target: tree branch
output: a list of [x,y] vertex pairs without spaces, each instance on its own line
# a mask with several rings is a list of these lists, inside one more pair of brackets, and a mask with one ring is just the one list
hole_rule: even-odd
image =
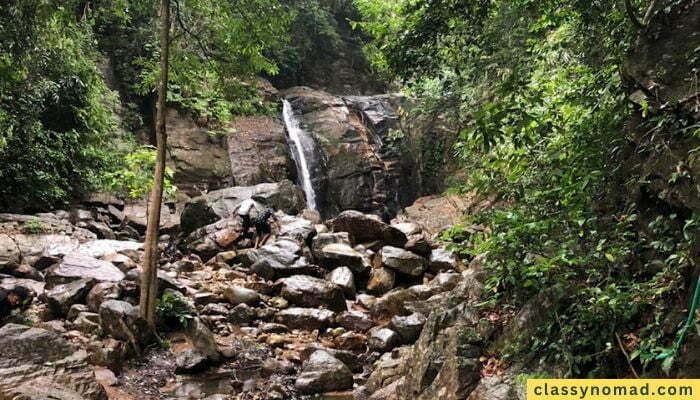
[[624,0],[625,9],[629,18],[633,24],[633,25],[639,29],[644,29],[645,27],[639,20],[633,7],[631,0]]
[[642,21],[642,24],[646,27],[648,27],[657,5],[659,2],[659,0],[652,0],[652,1],[647,9],[647,10]]

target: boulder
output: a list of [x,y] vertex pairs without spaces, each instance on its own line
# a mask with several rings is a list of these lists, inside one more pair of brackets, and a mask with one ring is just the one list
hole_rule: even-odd
[[199,228],[231,215],[238,206],[245,200],[251,198],[258,202],[275,210],[279,210],[291,215],[299,213],[305,206],[304,196],[302,191],[289,180],[284,180],[276,183],[265,183],[252,186],[238,186],[212,191],[191,200],[185,204],[181,217],[181,228],[183,233],[188,234]]
[[249,306],[244,303],[242,303],[232,308],[228,314],[228,321],[234,324],[239,325],[243,325],[250,324],[255,318],[255,311]]
[[340,267],[333,270],[327,277],[328,281],[341,287],[344,293],[347,298],[352,299],[355,297],[356,291],[355,282],[353,272],[350,268],[346,267]]
[[431,272],[436,273],[451,270],[458,271],[459,261],[456,254],[452,251],[448,250],[444,248],[433,249],[430,254],[428,262],[428,267]]
[[280,226],[279,235],[280,237],[289,238],[301,244],[306,243],[309,239],[315,235],[316,231],[312,222],[304,218],[285,216],[279,217]]
[[96,381],[92,368],[87,364],[87,353],[83,350],[78,350],[58,334],[47,330],[14,324],[8,324],[0,328],[0,348],[2,352],[0,359],[0,399],[50,399],[73,400],[107,400],[103,387]]
[[326,244],[314,254],[319,264],[326,268],[332,268],[342,266],[349,267],[353,272],[360,273],[366,272],[370,267],[370,263],[366,256],[346,244],[340,243]]
[[125,274],[129,271],[138,267],[137,263],[129,257],[123,254],[113,254],[108,254],[100,258],[104,261],[107,261],[115,265],[121,271],[125,273]]
[[235,245],[243,235],[241,221],[237,218],[227,218],[200,228],[189,234],[185,240],[186,247],[192,252],[202,257],[202,259],[207,260],[215,256],[219,253],[233,249]]
[[151,338],[151,332],[146,321],[140,317],[138,309],[127,302],[116,300],[107,300],[101,304],[99,312],[100,318],[100,324],[105,333],[116,339],[125,341],[130,344],[136,353],[140,353],[141,345],[148,342]]
[[80,244],[77,249],[77,253],[94,258],[102,258],[105,256],[129,250],[143,250],[143,243],[130,241],[126,241],[102,239],[100,240],[95,240]]
[[[311,249],[312,253],[316,259],[319,257],[319,253],[324,246],[331,244],[344,244],[350,247],[351,244],[349,234],[346,232],[338,232],[334,233],[322,232],[324,233],[319,232],[316,236],[313,237]],[[324,227],[326,225],[318,225]],[[318,230],[318,226],[316,229]]]
[[370,276],[367,285],[368,292],[380,295],[387,293],[394,288],[395,280],[396,276],[395,272],[391,269],[379,266],[381,267],[371,269]]
[[[137,233],[145,233],[147,222],[147,205],[145,201],[139,201],[141,202],[126,204],[123,211],[124,215],[124,221],[131,229],[135,229]],[[164,233],[172,233],[178,231],[180,227],[180,219],[179,215],[171,210],[166,203],[161,205],[161,212],[159,232]]]
[[408,237],[408,240],[404,246],[404,249],[420,255],[428,258],[431,252],[433,244],[430,240],[426,238],[424,234],[420,234],[418,235],[413,235]]
[[325,280],[303,275],[297,275],[280,280],[281,289],[280,295],[292,303],[304,307],[317,307],[323,305],[334,311],[343,311],[347,309],[347,305],[343,296],[343,291],[341,287]]
[[425,271],[427,262],[424,258],[415,254],[400,248],[390,246],[386,246],[381,249],[381,261],[382,265],[404,274],[412,276],[420,276]]
[[422,314],[418,313],[412,313],[411,315],[405,316],[394,316],[391,320],[391,327],[399,336],[403,344],[412,344],[417,340],[426,321],[426,317]]
[[467,400],[526,400],[526,385],[517,383],[517,376],[508,370],[505,374],[501,375],[486,376],[482,378],[474,390],[468,395]]
[[361,243],[379,241],[387,245],[401,247],[406,243],[407,239],[406,235],[396,228],[383,222],[377,217],[373,215],[364,214],[358,211],[348,210],[341,213],[326,224],[335,232],[348,232],[353,243]]
[[53,286],[70,282],[84,278],[91,278],[99,282],[107,281],[118,282],[125,278],[124,273],[111,263],[106,261],[99,260],[89,256],[79,255],[71,255],[63,258],[61,262],[49,268],[46,272],[45,277],[46,283],[49,288]]
[[258,275],[271,280],[277,277],[288,277],[293,275],[310,273],[311,269],[305,257],[301,256],[301,248],[298,242],[288,239],[282,238],[257,249],[248,251],[242,261],[244,265],[250,265],[250,270]]
[[337,315],[335,319],[335,323],[339,326],[352,331],[365,332],[372,328],[374,326],[374,322],[372,320],[369,316],[362,312],[356,311],[346,311]]
[[237,286],[229,286],[224,289],[223,297],[231,304],[235,306],[239,304],[245,304],[250,306],[254,306],[260,303],[261,299],[259,294],[253,290]]
[[20,264],[22,260],[22,253],[20,248],[15,239],[10,236],[6,234],[0,234],[0,268],[8,267],[12,267],[16,266]]
[[401,340],[398,334],[394,331],[388,328],[375,328],[369,331],[368,347],[372,350],[380,352],[384,352],[391,351],[392,349],[400,344]]
[[300,393],[308,395],[327,392],[351,389],[353,385],[353,377],[352,373],[347,366],[327,352],[322,350],[316,350],[304,364],[302,372],[295,382],[295,387]]
[[85,278],[62,285],[58,285],[47,291],[42,296],[49,306],[54,314],[60,316],[66,316],[72,305],[78,303],[83,303],[86,297],[94,284],[94,280],[90,278]]
[[94,285],[87,295],[86,304],[91,311],[98,313],[103,302],[109,300],[118,300],[121,294],[121,288],[118,283],[112,282],[102,282]]
[[204,322],[198,318],[194,318],[187,323],[186,335],[193,347],[195,349],[207,357],[208,360],[212,362],[218,362],[220,359],[220,355],[214,335]]
[[330,324],[335,316],[334,312],[328,310],[312,308],[290,308],[281,311],[276,314],[275,319],[277,322],[285,325],[292,329],[299,329],[312,330],[316,329],[323,332]]

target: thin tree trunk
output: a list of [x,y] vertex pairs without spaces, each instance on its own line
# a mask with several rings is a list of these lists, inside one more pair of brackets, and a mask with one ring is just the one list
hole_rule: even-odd
[[166,132],[165,109],[168,81],[169,55],[170,11],[169,0],[160,0],[160,72],[156,113],[156,131],[157,153],[153,186],[149,197],[146,234],[144,246],[145,251],[140,290],[140,308],[141,316],[147,321],[151,328],[155,330],[155,310],[157,294],[157,270],[159,257],[158,240],[165,168],[166,146],[167,136]]

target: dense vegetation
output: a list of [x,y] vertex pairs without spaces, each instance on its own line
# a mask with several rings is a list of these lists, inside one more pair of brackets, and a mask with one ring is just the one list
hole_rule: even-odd
[[[98,188],[119,189],[127,196],[141,196],[148,190],[149,172],[142,166],[149,149],[137,146],[135,137],[149,137],[153,118],[159,52],[155,28],[156,6],[154,2],[115,0],[100,2],[73,0],[65,2],[59,7],[49,0],[9,1],[0,11],[0,113],[0,208],[7,210],[37,210],[60,207],[85,192]],[[225,124],[237,115],[268,113],[276,106],[263,102],[256,87],[258,75],[275,76],[282,69],[287,76],[304,76],[321,56],[341,48],[337,21],[352,3],[344,2],[331,6],[319,0],[223,2],[204,0],[174,1],[168,102],[191,114],[214,133],[225,131]]]
[[[387,76],[403,81],[406,93],[418,99],[410,114],[437,115],[460,133],[454,151],[459,172],[452,181],[453,191],[499,195],[501,206],[471,217],[470,221],[487,227],[483,233],[469,235],[464,227],[457,227],[443,236],[468,257],[486,253],[490,299],[482,306],[505,317],[529,302],[543,302],[546,295],[553,305],[534,339],[526,338],[504,351],[510,360],[522,360],[522,355],[534,355],[545,365],[558,365],[558,373],[577,376],[610,376],[627,368],[617,343],[628,348],[634,362],[643,368],[673,364],[673,353],[668,350],[682,319],[673,313],[692,273],[692,260],[689,254],[698,220],[691,213],[655,206],[652,214],[633,198],[623,199],[627,182],[646,178],[621,170],[621,155],[631,141],[625,123],[639,108],[627,100],[622,72],[626,53],[639,33],[621,3],[598,1],[407,0],[394,2],[356,0],[364,19],[356,23],[376,38],[365,48],[376,68]],[[645,115],[647,129],[665,123],[673,126],[676,116]],[[668,130],[693,135],[692,119]],[[651,13],[668,14],[682,2],[669,2]],[[650,2],[637,2],[642,14]]]

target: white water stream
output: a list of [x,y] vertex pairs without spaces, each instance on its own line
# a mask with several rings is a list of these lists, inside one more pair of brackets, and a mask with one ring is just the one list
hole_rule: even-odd
[[302,187],[305,193],[307,202],[307,207],[312,210],[316,210],[316,199],[314,190],[311,179],[307,156],[313,149],[303,145],[309,142],[310,137],[301,129],[298,119],[294,116],[291,104],[285,99],[283,99],[283,116],[288,134],[293,143],[296,150],[296,154],[294,158],[297,164],[298,170],[301,177]]

